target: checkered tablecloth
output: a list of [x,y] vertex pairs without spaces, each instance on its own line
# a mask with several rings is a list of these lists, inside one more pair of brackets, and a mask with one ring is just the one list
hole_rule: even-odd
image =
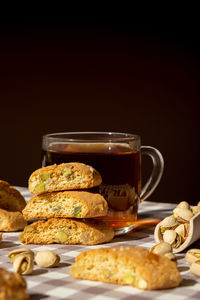
[[[100,300],[109,300],[120,299],[127,300],[138,299],[143,300],[147,299],[164,300],[173,300],[200,299],[200,277],[197,277],[190,273],[189,267],[184,258],[185,253],[178,254],[178,267],[183,278],[181,285],[177,288],[173,289],[156,291],[143,291],[133,287],[110,284],[95,281],[79,280],[72,278],[69,274],[69,266],[74,263],[75,258],[80,252],[101,247],[107,247],[119,245],[127,245],[142,246],[148,249],[154,245],[153,233],[154,227],[149,226],[140,226],[134,231],[127,235],[115,237],[112,242],[102,245],[95,246],[73,245],[60,245],[56,244],[48,245],[25,245],[35,252],[48,249],[56,251],[61,258],[59,267],[47,269],[35,266],[34,271],[31,275],[24,276],[27,282],[28,288],[28,292],[30,295],[30,300],[47,299],[89,300],[89,299]],[[166,203],[157,203],[145,201],[140,205],[139,214],[139,219],[145,219],[158,218],[162,219],[170,214],[174,204]],[[13,271],[12,267],[7,256],[10,251],[22,246],[18,239],[19,233],[3,233],[3,241],[0,245],[0,266],[10,271]],[[18,188],[27,200],[31,197],[26,188]],[[192,247],[200,247],[200,241],[198,241]]]

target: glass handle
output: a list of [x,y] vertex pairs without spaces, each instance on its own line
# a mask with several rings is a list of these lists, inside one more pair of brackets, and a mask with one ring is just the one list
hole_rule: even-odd
[[164,167],[164,161],[161,153],[155,148],[148,146],[141,146],[141,154],[143,155],[147,155],[151,157],[153,164],[153,169],[150,177],[146,183],[142,188],[140,196],[140,201],[143,201],[149,197],[155,189],[159,183],[161,179],[163,173]]

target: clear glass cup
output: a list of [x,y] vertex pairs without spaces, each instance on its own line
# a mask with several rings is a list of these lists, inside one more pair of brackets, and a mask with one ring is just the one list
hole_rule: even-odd
[[[68,132],[64,133],[56,133],[44,135],[42,143],[42,166],[47,166],[53,164],[58,164],[68,162],[80,162],[93,166],[102,176],[102,184],[98,187],[90,189],[91,192],[96,192],[102,194],[108,202],[109,211],[107,216],[98,218],[108,222],[115,230],[115,234],[122,234],[132,230],[137,220],[138,204],[150,196],[157,186],[160,181],[164,167],[164,163],[162,155],[157,149],[150,146],[141,146],[141,140],[140,136],[127,133],[103,132]],[[151,175],[145,185],[141,188],[141,155],[148,155],[151,157],[153,164]]]

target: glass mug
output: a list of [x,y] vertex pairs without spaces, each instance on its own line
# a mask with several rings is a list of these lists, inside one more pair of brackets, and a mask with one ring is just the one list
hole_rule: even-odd
[[[148,146],[141,146],[141,141],[140,136],[126,133],[104,132],[68,132],[64,133],[56,133],[44,135],[42,143],[42,166],[71,162],[79,162],[84,163],[93,167],[102,175],[102,185],[88,190],[102,194],[108,203],[109,209],[107,216],[97,218],[105,221],[114,228],[116,234],[123,234],[132,230],[137,220],[138,204],[150,196],[155,189],[159,182],[163,173],[164,163],[161,153],[155,148]],[[151,157],[153,163],[153,167],[151,175],[145,185],[141,188],[141,155],[145,154]]]

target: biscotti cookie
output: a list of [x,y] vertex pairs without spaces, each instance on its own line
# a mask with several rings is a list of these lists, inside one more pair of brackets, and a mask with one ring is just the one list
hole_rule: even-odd
[[6,270],[2,268],[0,268],[0,299],[3,300],[25,300],[29,298],[29,296],[26,292],[26,283],[24,279],[18,274],[13,273]]
[[24,218],[22,214],[23,213],[17,212],[9,212],[5,210],[1,209],[0,210],[0,231],[16,231],[24,229],[24,228],[27,224],[27,223]]
[[32,173],[29,179],[29,189],[30,193],[35,194],[40,194],[44,192],[48,192],[65,190],[76,189],[82,189],[89,188],[100,185],[102,181],[101,175],[92,167],[81,163],[63,163],[65,164],[56,165],[56,164],[49,166],[41,168]]
[[0,180],[0,208],[10,211],[19,211],[21,212],[26,205],[26,201],[25,200],[18,190],[17,190],[13,187],[10,186],[6,181]]
[[31,199],[29,201],[27,205],[23,211],[24,218],[27,219],[46,218],[60,217],[79,218],[89,218],[103,216],[107,216],[108,206],[106,200],[101,195],[83,191],[62,191],[64,192],[59,192],[45,193],[35,196]]
[[151,253],[146,249],[141,247],[127,246],[119,246],[117,247],[96,249],[87,251],[82,253],[76,257],[75,264],[70,267],[70,274],[75,278],[93,280],[97,280],[105,282],[128,285],[131,285],[141,289],[153,290],[154,289],[164,289],[178,286],[182,279],[176,267],[176,264],[164,256]]
[[102,221],[99,221],[91,219],[84,219],[83,221],[71,219],[61,218],[53,218],[48,220],[36,222],[30,225],[25,227],[24,231],[19,236],[21,242],[25,244],[50,244],[54,243],[67,244],[80,244],[93,245],[102,243],[110,241],[114,236],[114,232],[112,228]]

